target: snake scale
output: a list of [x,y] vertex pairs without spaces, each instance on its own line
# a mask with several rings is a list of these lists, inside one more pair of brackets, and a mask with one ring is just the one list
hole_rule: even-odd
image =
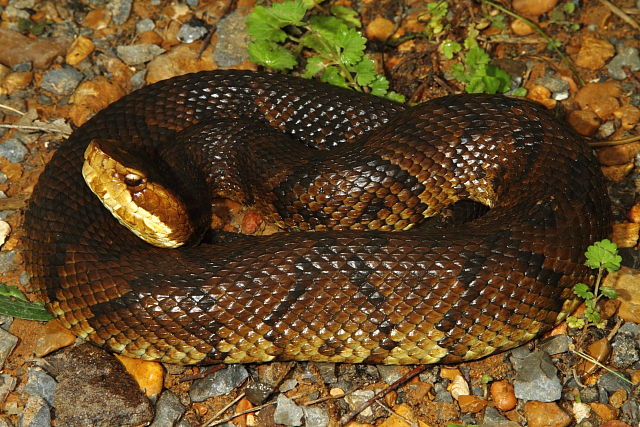
[[[241,71],[212,71],[177,77],[145,87],[112,104],[74,132],[55,153],[37,182],[24,219],[24,256],[34,289],[52,313],[77,335],[128,356],[184,364],[221,362],[236,363],[293,360],[397,364],[452,362],[475,359],[522,344],[556,324],[577,304],[571,288],[576,282],[593,280],[582,258],[586,247],[609,232],[610,210],[604,182],[590,149],[582,140],[535,103],[494,95],[458,95],[435,99],[411,108],[372,96],[293,77]],[[150,158],[149,165],[165,174],[160,179],[181,190],[200,233],[208,226],[212,197],[236,196],[244,202],[272,208],[279,221],[295,230],[266,236],[240,236],[223,243],[196,238],[176,250],[151,246],[120,225],[91,192],[81,177],[84,150],[91,140],[107,140]],[[456,214],[464,204],[488,206],[468,215]],[[436,221],[420,221],[435,214]]]

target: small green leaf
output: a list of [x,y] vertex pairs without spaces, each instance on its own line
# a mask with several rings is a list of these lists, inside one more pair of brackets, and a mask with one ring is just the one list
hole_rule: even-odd
[[392,101],[394,101],[400,103],[404,103],[406,100],[405,96],[401,94],[394,91],[388,91],[384,98],[386,98]]
[[600,289],[600,293],[605,297],[611,299],[617,298],[619,296],[618,295],[616,291],[613,287],[609,286],[601,286]]
[[53,319],[53,317],[40,302],[29,302],[19,289],[17,287],[0,284],[0,314],[29,320],[46,321]]
[[337,44],[342,48],[341,59],[345,65],[352,65],[358,63],[363,57],[366,44],[366,39],[354,29],[349,28],[347,31],[339,35],[337,39]]
[[321,57],[318,56],[314,56],[308,59],[305,67],[305,71],[302,76],[305,78],[310,78],[314,76],[324,69],[326,65]]
[[527,89],[520,87],[521,88],[517,88],[512,91],[511,90],[511,95],[515,97],[523,97],[527,95]]
[[303,19],[308,9],[302,1],[298,0],[288,0],[278,3],[273,3],[268,10],[268,15],[276,22],[279,27],[290,25],[296,25],[298,26],[303,25],[302,19]]
[[337,86],[341,87],[348,88],[345,78],[340,74],[340,70],[335,66],[331,66],[326,68],[323,74],[322,73],[321,81]]
[[594,297],[593,293],[591,291],[589,286],[583,283],[578,283],[574,285],[573,290],[574,294],[575,294],[581,298],[587,300],[585,299],[590,299]]
[[369,86],[371,89],[371,93],[376,96],[384,96],[387,92],[389,87],[389,83],[387,79],[383,76],[378,74],[373,82]]
[[248,48],[249,59],[254,63],[260,65],[276,70],[286,70],[291,69],[297,65],[296,59],[291,52],[281,46],[269,41],[260,40],[249,43]]
[[617,247],[614,243],[607,239],[604,239],[588,247],[585,255],[587,259],[585,265],[594,269],[604,268],[610,272],[618,270],[621,264],[622,258],[617,252]]
[[576,9],[576,4],[571,1],[566,1],[568,2],[564,3],[563,8],[564,12],[569,13],[567,14],[572,14],[574,13]]
[[585,310],[585,317],[589,322],[596,323],[596,324],[601,322],[601,319],[599,311],[595,308],[587,307]]
[[458,43],[454,41],[450,40],[444,40],[440,45],[440,50],[443,54],[446,59],[453,59],[454,53],[458,53],[462,50],[462,46]]
[[567,319],[567,323],[570,328],[578,329],[579,328],[583,328],[585,324],[585,322],[583,318],[577,318],[574,316],[568,316]]
[[356,81],[358,85],[363,86],[368,86],[375,80],[376,76],[375,65],[373,61],[369,58],[365,56],[364,58],[353,67],[349,70],[356,73]]
[[333,5],[330,9],[331,14],[343,21],[348,25],[356,28],[360,28],[362,24],[361,24],[358,12],[353,9],[349,8],[339,5]]
[[263,41],[267,41],[282,42],[286,40],[287,36],[285,32],[280,29],[280,25],[272,19],[267,9],[262,6],[256,6],[248,16],[246,22],[247,32],[254,42]]

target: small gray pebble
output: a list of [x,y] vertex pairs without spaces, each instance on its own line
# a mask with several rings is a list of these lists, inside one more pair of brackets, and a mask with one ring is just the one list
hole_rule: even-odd
[[75,89],[83,78],[84,77],[82,73],[74,68],[68,67],[47,71],[44,75],[42,79],[41,87],[50,92],[60,95],[70,95]]
[[14,377],[6,373],[0,373],[0,402],[4,402],[8,394],[15,389],[17,382],[17,378]]
[[47,427],[51,426],[51,416],[49,407],[42,397],[31,395],[28,400],[24,411],[19,420],[18,427]]
[[25,62],[19,63],[13,66],[11,70],[18,72],[25,72],[32,71],[32,65],[31,61],[27,61]]
[[221,68],[226,69],[243,62],[248,59],[247,47],[249,39],[245,27],[246,15],[239,11],[234,11],[219,21],[217,27],[217,34],[218,36],[214,52],[214,60]]
[[619,389],[623,389],[630,393],[631,391],[631,387],[628,383],[624,381],[614,374],[610,372],[605,372],[598,380],[597,384],[604,389],[609,393],[613,393]]
[[303,410],[300,406],[296,405],[293,401],[282,394],[279,394],[277,399],[276,408],[274,414],[274,422],[277,424],[282,424],[288,426],[298,426],[302,425]]
[[637,422],[640,418],[640,405],[636,399],[630,398],[623,404],[621,408],[624,415],[629,422],[633,421]]
[[31,396],[35,395],[44,399],[50,407],[54,407],[54,393],[57,383],[53,378],[40,368],[34,367],[28,369],[27,382],[22,390]]
[[2,184],[7,183],[8,179],[7,175],[5,173],[1,172],[0,173],[0,184]]
[[378,365],[377,369],[383,381],[388,384],[392,384],[399,379],[405,374],[404,369],[401,367],[390,365]]
[[173,426],[183,415],[186,409],[176,394],[169,390],[165,390],[160,396],[155,408],[155,415],[152,423],[149,427],[156,427]]
[[316,367],[319,372],[322,379],[326,384],[334,384],[337,380],[336,371],[336,367],[335,363],[330,363],[311,363]]
[[130,14],[133,0],[111,0],[107,2],[107,9],[112,15],[112,20],[115,25],[120,25],[126,22]]
[[147,70],[143,69],[133,74],[130,80],[132,88],[134,90],[142,88],[145,84],[145,79]]
[[8,251],[0,251],[0,271],[8,271],[13,270],[15,266],[14,262],[15,256],[15,251],[10,250]]
[[627,78],[627,74],[623,68],[627,68],[633,72],[640,70],[640,56],[637,48],[629,46],[624,46],[619,49],[618,54],[611,60],[607,66],[608,73],[613,78],[619,80],[623,80]]
[[316,407],[302,407],[303,411],[305,420],[305,424],[308,426],[321,427],[327,427],[329,424],[329,415],[327,409],[318,406]]
[[196,8],[198,6],[199,2],[199,0],[186,0],[187,5],[193,8]]
[[545,352],[550,355],[558,354],[567,352],[572,341],[568,335],[564,334],[560,334],[551,337],[538,344],[538,347]]
[[284,393],[291,390],[296,387],[298,383],[297,380],[293,379],[288,379],[284,381],[283,381],[278,390],[283,393]]
[[9,162],[16,163],[22,162],[27,154],[28,154],[28,150],[21,141],[16,138],[8,138],[4,143],[0,144],[0,156],[8,160]]
[[614,121],[610,120],[600,125],[596,134],[597,138],[601,139],[605,139],[612,135],[615,131],[615,126]]
[[34,8],[36,0],[10,0],[9,3],[11,6],[22,9],[29,8]]
[[164,49],[154,44],[135,44],[137,45],[119,46],[116,49],[118,57],[128,65],[138,65],[149,61],[166,51]]
[[248,383],[249,384],[244,391],[248,400],[254,405],[260,405],[264,403],[267,399],[274,391],[273,387],[262,382],[256,381]]
[[223,395],[230,392],[248,377],[248,373],[242,365],[231,365],[226,368],[208,375],[204,378],[194,381],[189,392],[192,401],[197,402],[203,401],[211,397]]
[[[562,392],[562,386],[557,375],[557,370],[553,364],[548,354],[541,351],[537,351],[513,364],[516,368],[516,375],[514,379],[515,396],[520,399],[531,400],[535,400],[543,402],[552,402],[561,398]],[[512,357],[512,361],[517,358]]]
[[580,389],[580,397],[583,403],[587,403],[598,402],[599,398],[599,393],[597,388],[595,387],[588,387]]
[[155,24],[153,20],[149,18],[145,18],[140,20],[136,23],[136,32],[139,33],[143,33],[148,31],[152,31],[155,27]]
[[193,19],[188,22],[183,24],[178,31],[177,39],[183,43],[191,43],[202,38],[207,34],[208,30],[204,23],[197,22],[197,21]]
[[630,368],[640,361],[640,325],[630,322],[626,322],[618,331],[612,342],[612,359],[617,366],[621,368]]
[[[9,331],[9,329],[13,321],[13,317],[7,315],[1,314],[0,315],[0,328],[4,329],[5,331]],[[0,402],[2,402],[1,398]]]
[[569,94],[569,83],[561,79],[550,76],[544,76],[536,79],[535,84],[542,86],[548,89],[552,92],[552,98],[556,100],[563,100],[568,98]]
[[22,286],[26,286],[30,283],[30,279],[29,274],[25,271],[20,272],[19,281]]

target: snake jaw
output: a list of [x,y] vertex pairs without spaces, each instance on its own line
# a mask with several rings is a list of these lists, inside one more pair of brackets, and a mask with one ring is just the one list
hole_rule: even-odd
[[85,160],[82,169],[84,179],[90,189],[119,222],[140,238],[153,245],[164,248],[176,248],[185,244],[194,233],[194,228],[189,218],[187,207],[173,192],[161,184],[152,180],[141,170],[126,166],[115,156],[104,150],[101,143],[93,139],[85,151]]

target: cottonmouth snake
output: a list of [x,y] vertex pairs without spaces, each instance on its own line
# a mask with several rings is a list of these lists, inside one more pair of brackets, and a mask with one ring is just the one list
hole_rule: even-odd
[[[34,288],[54,315],[79,336],[129,356],[177,363],[242,362],[297,360],[399,364],[450,362],[473,359],[520,345],[560,321],[576,304],[571,288],[576,282],[592,280],[583,258],[585,247],[608,234],[610,211],[603,180],[588,146],[536,104],[501,96],[465,95],[444,97],[410,108],[382,99],[292,77],[236,71],[218,71],[186,75],[148,86],[115,102],[73,133],[48,163],[35,188],[25,216],[24,255]],[[273,207],[288,225],[325,231],[239,237],[227,243],[205,242],[171,250],[147,245],[119,224],[88,189],[81,176],[84,149],[91,140],[113,140],[139,153],[162,157],[151,162],[169,175],[169,184],[187,188],[189,205],[204,197],[206,207],[192,207],[193,215],[206,217],[211,209],[206,196],[237,194],[246,201]],[[492,207],[456,224],[456,206],[470,200]],[[205,146],[196,166],[180,163],[181,146]],[[435,221],[411,228],[410,221],[441,210],[447,211],[454,221]],[[207,170],[206,162],[222,153],[230,155]],[[227,169],[236,165],[249,177],[242,179]],[[204,181],[192,178],[195,169],[205,168]],[[223,190],[207,189],[202,182],[218,184]],[[265,188],[272,190],[270,196],[259,195]]]

